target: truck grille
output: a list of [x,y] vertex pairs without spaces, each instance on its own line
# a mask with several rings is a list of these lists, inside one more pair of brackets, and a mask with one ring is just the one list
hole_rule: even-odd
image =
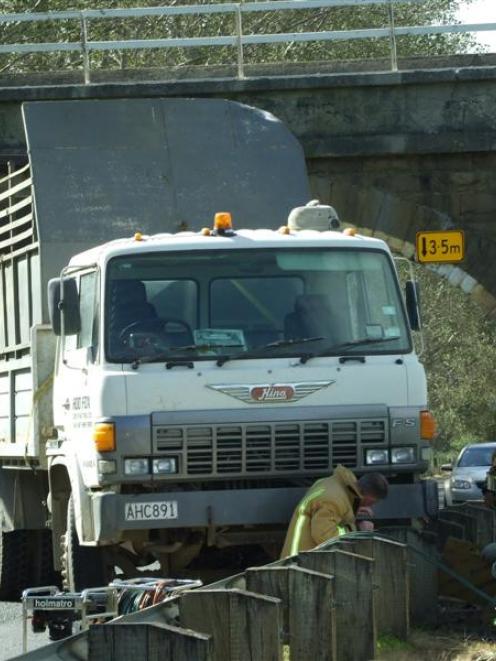
[[174,426],[153,426],[155,452],[180,456],[180,474],[194,476],[273,475],[298,472],[308,473],[328,471],[338,464],[352,468],[356,467],[359,459],[358,448],[363,444],[378,444],[387,442],[387,427],[385,419],[364,420],[312,421],[295,423],[194,425]]

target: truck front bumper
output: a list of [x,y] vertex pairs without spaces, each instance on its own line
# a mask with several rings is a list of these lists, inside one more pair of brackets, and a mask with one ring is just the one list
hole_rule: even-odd
[[[144,530],[168,528],[197,528],[227,526],[287,525],[296,505],[307,489],[289,487],[237,490],[160,492],[146,495],[121,495],[99,492],[91,495],[93,522],[93,539],[84,542],[106,544],[119,542],[126,536],[121,533],[127,530]],[[391,485],[388,498],[374,506],[375,519],[400,519],[437,516],[438,507],[437,484],[434,480],[423,480],[414,484]],[[172,518],[161,518],[164,514]]]

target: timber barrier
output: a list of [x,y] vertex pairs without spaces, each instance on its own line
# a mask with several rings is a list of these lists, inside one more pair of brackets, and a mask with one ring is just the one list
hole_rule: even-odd
[[476,503],[443,509],[434,530],[418,530],[404,527],[382,529],[373,533],[351,533],[329,541],[316,548],[261,567],[252,567],[233,577],[167,598],[159,604],[102,624],[94,624],[84,632],[19,657],[31,661],[65,659],[100,661],[137,661],[141,659],[168,661],[363,661],[377,658],[377,639],[384,635],[407,641],[411,626],[436,624],[439,593],[495,609],[496,581],[491,577],[490,564],[481,560],[480,549],[496,539],[496,512]]

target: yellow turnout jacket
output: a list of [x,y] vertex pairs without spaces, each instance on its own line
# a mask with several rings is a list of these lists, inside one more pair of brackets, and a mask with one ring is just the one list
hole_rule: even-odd
[[350,470],[339,464],[331,476],[321,479],[314,483],[296,508],[291,519],[282,552],[280,557],[285,557],[296,554],[301,551],[309,550],[329,539],[339,535],[338,527],[343,527],[349,530],[356,530],[355,519],[355,513],[361,497],[356,477]]

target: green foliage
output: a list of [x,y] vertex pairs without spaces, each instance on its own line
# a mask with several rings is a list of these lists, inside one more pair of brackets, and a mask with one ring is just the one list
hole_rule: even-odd
[[409,642],[398,638],[392,635],[388,634],[383,634],[378,637],[377,642],[377,650],[379,653],[384,652],[401,652],[414,650],[414,646]]
[[488,319],[481,307],[460,289],[453,286],[444,278],[431,270],[418,266],[416,270],[421,289],[421,303],[424,328],[425,351],[421,358],[427,372],[430,407],[434,413],[439,427],[439,435],[434,444],[435,449],[443,456],[447,454],[454,456],[461,447],[470,442],[496,440],[496,323]]
[[[243,34],[363,29],[389,26],[388,6],[380,4],[362,7],[262,12],[243,14]],[[234,16],[230,14],[224,14],[134,18],[130,19],[94,19],[89,22],[88,40],[98,41],[231,35],[235,34]],[[321,61],[389,57],[389,39],[368,39],[357,41],[346,41],[269,44],[244,47],[245,63]],[[231,47],[203,47],[183,49],[174,48],[150,50],[108,51],[91,54],[91,69],[118,69],[211,64],[234,64],[236,60],[236,49]],[[72,19],[61,22],[14,23],[0,24],[0,43],[79,42],[81,37],[80,21]],[[164,5],[162,0],[18,0],[2,0],[2,13],[35,12]],[[51,54],[5,54],[0,56],[0,70],[10,73],[82,68],[82,55],[76,51]],[[394,8],[395,24],[399,26],[437,24],[455,21],[456,10],[463,0],[425,0],[425,2],[413,4],[403,3]],[[439,35],[397,38],[398,56],[417,55],[424,56],[465,52],[469,46],[474,47],[474,41],[470,36],[461,34]],[[209,4],[201,0],[171,0],[168,5]]]

